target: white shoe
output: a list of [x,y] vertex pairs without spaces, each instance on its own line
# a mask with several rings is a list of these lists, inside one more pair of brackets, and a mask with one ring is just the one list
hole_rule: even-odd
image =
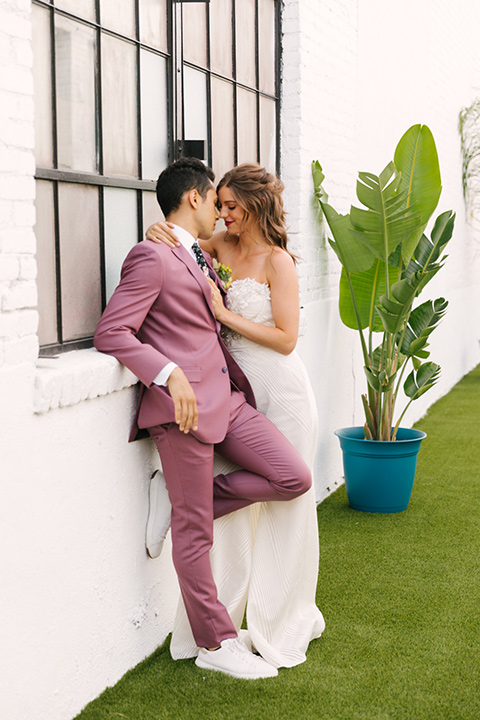
[[256,654],[256,650],[253,645],[248,629],[240,629],[238,635],[239,640],[243,643],[249,652]]
[[157,470],[150,479],[149,492],[149,511],[146,529],[146,551],[150,558],[157,558],[161,553],[164,540],[170,527],[171,509],[171,505],[163,474],[160,470]]
[[233,677],[247,679],[254,679],[274,677],[278,675],[277,669],[270,665],[262,657],[253,655],[238,638],[232,638],[224,640],[221,644],[221,647],[217,650],[211,651],[201,648],[195,662],[196,665],[201,668],[222,672]]

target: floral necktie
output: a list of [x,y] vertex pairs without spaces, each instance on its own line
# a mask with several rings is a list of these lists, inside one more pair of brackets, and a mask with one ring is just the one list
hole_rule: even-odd
[[207,263],[198,243],[196,239],[192,246],[192,250],[196,261],[199,266],[206,276],[210,275]]

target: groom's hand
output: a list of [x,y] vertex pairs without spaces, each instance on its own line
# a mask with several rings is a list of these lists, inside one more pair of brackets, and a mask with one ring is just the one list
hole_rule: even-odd
[[179,426],[179,430],[187,434],[191,428],[194,431],[198,429],[198,412],[195,394],[188,380],[180,367],[176,367],[169,376],[167,384],[170,394],[174,402],[175,410],[175,421]]

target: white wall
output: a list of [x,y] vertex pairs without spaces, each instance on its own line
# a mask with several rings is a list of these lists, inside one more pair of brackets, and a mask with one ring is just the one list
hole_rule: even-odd
[[303,0],[285,3],[284,24],[282,143],[282,176],[286,187],[285,196],[291,247],[301,258],[299,270],[301,302],[304,308],[305,321],[299,341],[299,349],[309,372],[316,395],[320,421],[319,440],[315,471],[316,494],[319,501],[342,481],[341,457],[332,431],[350,424],[355,405],[355,396],[352,373],[352,358],[356,352],[350,333],[343,328],[338,318],[337,303],[340,267],[320,228],[312,195],[311,161],[317,159],[329,169],[329,189],[346,206],[349,178],[354,176],[356,168],[356,108],[355,97],[357,81],[357,0]]
[[177,591],[168,548],[159,560],[149,561],[144,550],[147,480],[157,461],[148,440],[126,446],[134,389],[35,414],[32,407],[35,370],[24,367],[1,375],[0,393],[8,408],[18,408],[17,413],[2,413],[2,498],[1,511],[2,582],[1,605],[2,627],[2,682],[9,691],[2,691],[2,718],[43,720],[68,719],[76,715],[82,706],[158,647],[171,627]]
[[301,3],[285,2],[284,105],[282,132],[282,172],[287,187],[286,196],[292,245],[305,261],[300,265],[301,292],[307,323],[299,345],[314,384],[319,408],[320,428],[315,478],[319,500],[341,480],[340,454],[332,431],[339,427],[364,423],[360,396],[365,390],[363,364],[356,333],[343,327],[337,315],[339,263],[317,228],[311,194],[310,162],[318,158],[326,175],[325,185],[332,205],[343,213],[353,204],[359,204],[354,193],[358,170],[379,173],[392,158],[399,138],[414,123],[428,124],[434,134],[440,159],[443,190],[436,215],[449,208],[457,212],[454,237],[450,243],[447,264],[422,295],[421,301],[442,296],[449,300],[448,314],[431,338],[431,359],[443,366],[440,383],[410,407],[403,424],[410,425],[424,415],[428,407],[480,361],[479,276],[479,237],[466,225],[462,195],[460,141],[456,126],[461,107],[469,105],[480,92],[480,6],[473,1],[454,5],[447,2],[407,0],[399,4],[390,0],[305,0]]
[[0,604],[1,630],[1,716],[13,720],[70,720],[82,707],[160,645],[172,626],[178,590],[168,546],[160,559],[148,560],[144,546],[148,476],[159,463],[150,441],[126,444],[135,399],[131,376],[114,361],[91,350],[38,362],[35,244],[33,99],[30,0],[0,0],[0,477],[3,485],[0,512],[1,582]]
[[[37,363],[33,161],[33,107],[30,0],[0,0],[0,423],[2,502],[0,507],[2,654],[2,713],[11,720],[70,720],[84,705],[159,645],[170,630],[178,591],[168,549],[154,562],[145,556],[144,541],[148,475],[158,463],[151,442],[126,443],[134,400],[133,378],[112,360],[88,350]],[[338,263],[318,227],[312,196],[310,161],[318,158],[324,166],[332,204],[344,211],[354,199],[355,173],[361,169],[379,171],[388,161],[400,136],[414,121],[430,124],[438,144],[444,185],[441,209],[457,209],[457,227],[447,267],[438,277],[437,290],[451,301],[449,315],[432,341],[433,358],[443,366],[443,380],[416,410],[418,416],[478,361],[478,238],[473,238],[464,223],[460,179],[460,159],[456,120],[461,106],[469,104],[477,94],[480,47],[476,38],[480,26],[477,0],[451,7],[447,2],[386,2],[379,0],[285,0],[282,133],[282,167],[293,250],[303,257],[299,269],[305,324],[299,345],[316,391],[321,423],[316,468],[317,495],[320,499],[341,481],[341,460],[333,429],[361,422],[359,397],[365,383],[355,335],[340,324],[337,312]]]
[[480,317],[475,309],[479,307],[480,296],[478,242],[466,224],[462,191],[460,139],[457,127],[460,108],[470,105],[480,92],[480,4],[472,2],[452,3],[447,0],[405,0],[401,3],[378,0],[359,0],[359,55],[357,168],[378,173],[393,156],[394,149],[403,132],[414,123],[427,124],[433,132],[439,156],[443,190],[435,216],[450,208],[456,212],[455,232],[448,246],[448,259],[445,267],[424,291],[419,302],[444,296],[450,303],[446,317],[431,338],[431,359],[442,366],[442,375],[438,385],[412,405],[405,418],[405,424],[409,425],[421,418],[432,403],[447,392],[464,374],[479,362]]

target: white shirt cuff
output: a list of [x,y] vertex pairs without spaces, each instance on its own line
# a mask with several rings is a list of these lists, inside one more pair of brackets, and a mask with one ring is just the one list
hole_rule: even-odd
[[171,373],[178,365],[173,362],[169,362],[160,372],[153,381],[153,383],[160,386],[164,386],[166,385]]

